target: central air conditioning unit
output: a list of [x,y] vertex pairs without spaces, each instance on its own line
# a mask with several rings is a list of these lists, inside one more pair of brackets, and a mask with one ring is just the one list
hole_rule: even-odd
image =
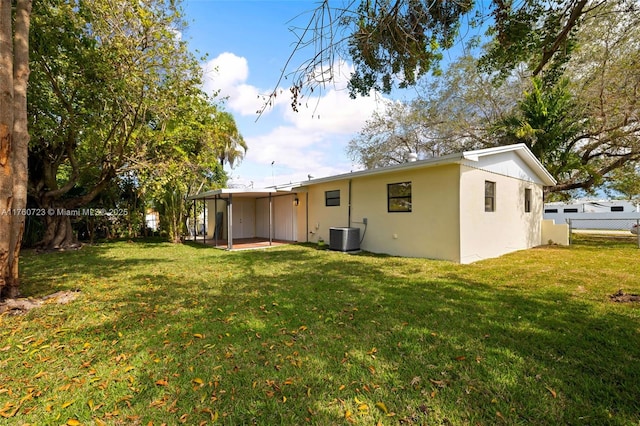
[[345,252],[360,250],[360,229],[355,227],[330,227],[330,235],[329,248],[333,250]]

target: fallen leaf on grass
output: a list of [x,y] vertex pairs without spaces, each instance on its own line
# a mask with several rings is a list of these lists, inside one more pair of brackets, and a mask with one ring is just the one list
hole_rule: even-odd
[[14,411],[9,411],[14,405],[10,403],[8,403],[1,409],[0,410],[0,417],[6,418],[10,418],[15,416],[20,408],[21,407],[20,405],[16,406],[13,410]]
[[378,402],[374,405],[379,409],[383,412],[383,413],[388,414],[388,409],[384,403],[382,402]]
[[76,419],[69,419],[66,424],[68,426],[80,426],[81,424],[81,422]]
[[548,386],[546,386],[546,388],[551,394],[553,398],[556,398],[557,396],[556,392],[551,388]]
[[439,380],[429,379],[430,382],[435,385],[439,387],[444,387],[446,386],[446,382],[442,380]]
[[155,383],[156,385],[161,386],[167,386],[168,384],[167,380],[161,379],[162,380],[157,380]]

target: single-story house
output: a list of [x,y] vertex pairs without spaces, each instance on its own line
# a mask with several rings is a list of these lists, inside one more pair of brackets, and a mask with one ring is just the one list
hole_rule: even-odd
[[232,249],[234,239],[251,238],[305,242],[326,241],[333,248],[331,238],[344,238],[343,231],[356,236],[358,249],[376,253],[447,260],[460,263],[469,263],[548,243],[544,233],[559,234],[552,224],[543,224],[543,188],[557,183],[524,144],[511,145],[464,152],[391,166],[360,171],[305,181],[297,184],[256,190],[221,189],[192,196],[191,200],[205,200],[210,225],[206,238],[227,240],[227,248]]

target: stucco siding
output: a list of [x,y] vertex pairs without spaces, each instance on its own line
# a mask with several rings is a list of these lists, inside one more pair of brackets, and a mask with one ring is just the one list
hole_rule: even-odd
[[[354,180],[352,184],[352,219],[360,223],[366,216],[368,223],[361,248],[371,252],[410,257],[421,257],[459,262],[459,237],[458,190],[459,174],[457,165],[445,166],[390,174]],[[412,212],[388,212],[387,197],[387,184],[411,182]],[[361,235],[364,230],[364,224],[355,224],[362,228]]]
[[[332,227],[348,227],[348,191],[349,185],[348,180],[341,180],[322,184],[314,185],[309,187],[307,200],[308,204],[308,241],[313,242],[317,242],[320,237],[326,242],[329,243],[329,229]],[[340,205],[336,206],[326,206],[326,202],[325,195],[326,191],[336,191],[340,190]],[[302,203],[298,207],[298,218],[301,214],[305,214],[307,210]]]
[[[411,257],[421,257],[459,261],[459,226],[458,199],[459,165],[447,165],[445,166],[357,178],[351,180],[351,221],[349,224],[348,198],[349,194],[349,180],[342,180],[308,187],[309,219],[310,241],[316,242],[319,236],[329,242],[329,228],[350,226],[361,228],[360,234],[363,238],[361,248],[366,251]],[[389,212],[387,202],[387,184],[411,182],[412,212]],[[325,207],[325,191],[341,190],[341,203],[339,207]],[[365,229],[364,221],[365,217],[368,222]]]
[[[463,166],[461,176],[460,218],[461,242],[460,263],[469,263],[488,258],[496,257],[503,254],[540,245],[541,240],[542,200],[542,187],[530,181],[516,179],[487,171]],[[485,211],[485,181],[495,182],[495,209],[492,213]],[[531,212],[525,212],[525,189],[531,189]]]

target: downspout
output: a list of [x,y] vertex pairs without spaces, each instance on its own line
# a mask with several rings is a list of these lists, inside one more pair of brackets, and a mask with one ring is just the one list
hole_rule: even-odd
[[227,212],[228,232],[227,230],[228,236],[228,245],[227,249],[232,251],[233,247],[233,242],[232,209],[232,194],[229,194],[228,202],[227,207]]
[[353,180],[349,179],[348,184],[348,227],[351,227],[351,195],[352,185],[352,181]]
[[306,219],[305,217],[306,229],[306,242],[309,242],[309,209],[308,196],[308,192],[305,192],[305,205],[306,213],[305,211]]
[[270,191],[269,196],[269,246],[273,245],[272,244],[272,219],[272,195]]

